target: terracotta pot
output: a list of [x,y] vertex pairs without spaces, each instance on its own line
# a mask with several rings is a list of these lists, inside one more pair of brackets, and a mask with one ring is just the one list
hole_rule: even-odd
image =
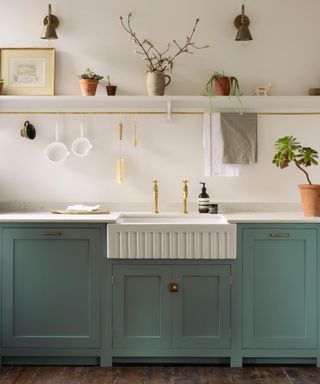
[[111,85],[107,85],[106,87],[107,93],[109,96],[113,96],[116,95],[117,86]]
[[99,82],[99,80],[89,79],[79,79],[81,91],[83,96],[95,96],[97,87]]
[[2,95],[3,91],[3,84],[0,84],[0,95]]
[[303,185],[299,185],[300,192],[302,205],[305,217],[306,216],[320,216],[320,184],[311,184],[313,185],[305,184],[301,184]]
[[[160,96],[164,95],[166,86],[170,84],[171,80],[170,76],[167,75],[162,72],[156,71],[152,72],[148,72],[147,74],[147,78],[146,82],[147,92],[149,96]],[[166,83],[166,79],[167,77],[167,81]]]
[[233,76],[232,78],[231,76],[229,81],[229,77],[219,77],[214,80],[215,88],[215,95],[220,96],[229,96],[230,94],[230,87],[233,81]]

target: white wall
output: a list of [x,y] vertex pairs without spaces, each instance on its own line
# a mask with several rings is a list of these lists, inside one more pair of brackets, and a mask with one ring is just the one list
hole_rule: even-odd
[[[114,1],[54,0],[52,4],[54,13],[62,20],[58,32],[60,39],[52,44],[57,50],[57,94],[80,94],[76,76],[88,66],[100,74],[109,75],[119,85],[119,94],[145,94],[145,70],[143,62],[133,53],[134,47],[119,24],[119,16],[133,10],[135,29],[139,35],[150,38],[159,45],[164,44],[172,38],[184,39],[197,16],[201,19],[196,37],[197,42],[210,44],[211,48],[178,58],[174,68],[172,85],[166,91],[171,94],[201,94],[205,82],[212,70],[223,70],[238,76],[245,94],[251,94],[255,85],[271,81],[275,86],[271,93],[275,95],[305,95],[308,88],[320,85],[320,51],[317,47],[319,0],[285,0],[247,0],[245,5],[252,22],[250,28],[255,41],[244,47],[234,41],[236,31],[232,24],[234,18],[240,11],[242,0],[203,0],[196,2],[181,0],[156,2],[147,0]],[[115,178],[115,164],[118,152],[117,133],[117,118],[105,116],[88,117],[86,122],[88,135],[94,144],[94,149],[89,157],[82,159],[72,156],[61,166],[49,164],[44,157],[44,147],[53,140],[54,121],[49,117],[31,115],[30,119],[38,129],[37,140],[31,141],[20,138],[19,133],[25,116],[0,116],[0,123],[0,201],[53,201],[150,202],[152,198],[152,178],[160,178],[160,201],[181,201],[181,179],[190,178],[190,199],[195,201],[200,190],[199,181],[203,181],[202,122],[200,116],[177,116],[172,124],[166,124],[162,117],[143,116],[138,118],[139,148],[132,147],[132,117],[125,117],[125,143],[124,150],[127,166],[127,178],[123,185],[117,184]],[[297,202],[299,198],[296,184],[305,180],[294,168],[280,171],[271,164],[274,140],[286,134],[294,135],[306,145],[320,149],[320,116],[259,116],[259,163],[243,169],[241,176],[237,178],[218,177],[207,179],[209,192],[216,201],[251,202]],[[38,38],[42,29],[42,20],[46,13],[48,3],[38,0],[10,0],[2,3],[2,20],[0,24],[0,47],[42,47],[48,44]],[[64,141],[69,145],[78,134],[80,118],[68,116],[61,119]],[[315,182],[320,181],[319,169],[312,169],[311,174]],[[104,88],[100,86],[99,92],[104,94]]]

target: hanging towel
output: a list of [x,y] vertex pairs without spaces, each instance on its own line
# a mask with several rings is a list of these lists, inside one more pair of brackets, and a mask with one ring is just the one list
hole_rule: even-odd
[[203,127],[203,137],[204,159],[204,176],[208,177],[213,176],[239,176],[241,167],[240,165],[222,164],[223,147],[223,143],[221,131],[221,118],[220,113],[216,113],[212,114],[207,113],[204,114]]
[[221,113],[221,129],[223,141],[223,153],[222,162],[225,164],[252,164],[257,162],[257,114],[253,113],[245,114],[241,115],[237,113]]

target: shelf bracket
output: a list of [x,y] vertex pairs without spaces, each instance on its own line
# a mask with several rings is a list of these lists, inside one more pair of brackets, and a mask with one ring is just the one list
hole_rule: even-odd
[[168,100],[167,103],[167,122],[171,122],[172,120],[172,105],[171,100]]

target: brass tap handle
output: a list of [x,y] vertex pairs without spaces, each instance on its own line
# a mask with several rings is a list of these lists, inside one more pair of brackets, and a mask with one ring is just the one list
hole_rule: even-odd
[[154,185],[153,187],[154,203],[153,213],[159,213],[158,202],[159,193],[158,184],[158,180],[154,179],[156,180],[153,180]]
[[183,213],[186,214],[188,213],[187,203],[188,193],[188,187],[187,182],[188,184],[189,180],[182,180],[183,186]]

